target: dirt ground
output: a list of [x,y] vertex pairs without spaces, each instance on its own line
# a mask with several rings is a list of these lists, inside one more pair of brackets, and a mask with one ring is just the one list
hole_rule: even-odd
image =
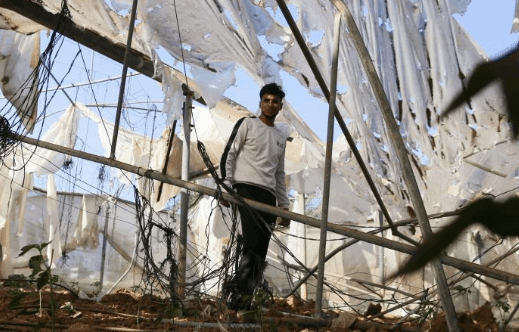
[[[428,320],[419,325],[416,320],[408,320],[402,323],[395,317],[378,317],[373,319],[371,315],[357,316],[344,312],[324,312],[322,318],[314,318],[314,302],[304,302],[295,298],[283,299],[274,299],[273,303],[244,315],[236,313],[214,299],[204,298],[196,299],[175,308],[162,299],[146,295],[141,295],[125,289],[119,289],[113,294],[104,296],[100,301],[78,298],[69,291],[61,288],[50,290],[46,287],[40,294],[32,284],[20,282],[3,282],[0,286],[0,331],[102,331],[246,331],[330,331],[365,331],[369,332],[386,331],[402,332],[421,331],[444,332],[448,331],[443,314],[438,314],[434,320]],[[488,304],[471,313],[459,313],[459,321],[462,331],[481,332],[498,332],[499,330]],[[379,311],[378,305],[368,309],[372,315]],[[54,315],[50,309],[51,295],[55,304]]]

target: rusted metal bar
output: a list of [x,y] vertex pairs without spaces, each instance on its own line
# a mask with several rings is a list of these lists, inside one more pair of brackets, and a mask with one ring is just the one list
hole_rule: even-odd
[[320,237],[318,261],[318,271],[316,291],[315,315],[321,316],[322,305],[323,287],[325,265],[326,247],[327,227],[328,219],[329,201],[331,185],[330,184],[331,174],[334,127],[334,116],[336,112],[336,106],[335,106],[337,91],[338,60],[339,56],[340,36],[341,15],[337,12],[334,22],[334,40],[330,87],[329,110],[327,128],[327,140],[325,158],[325,164],[323,186],[323,195],[321,221]]
[[[217,198],[221,197],[227,201],[238,204],[244,204],[229,194],[224,192],[220,192],[216,189],[203,186],[190,182],[185,181],[151,169],[147,169],[97,155],[61,146],[51,143],[13,133],[8,136],[18,141],[83,159],[113,167],[152,179],[162,181],[166,183]],[[327,223],[327,230],[338,234],[351,237],[355,239],[404,253],[411,254],[416,250],[416,247],[367,233],[345,226],[332,223]],[[447,265],[452,266],[465,272],[471,272],[483,275],[512,284],[519,285],[519,275],[491,268],[445,255],[441,255],[439,258],[442,263]],[[320,228],[320,220],[293,212],[254,201],[255,200],[244,199],[244,202],[254,209],[314,227]]]
[[122,74],[118,100],[116,116],[114,126],[112,142],[110,156],[111,159],[115,159],[115,154],[117,142],[119,128],[122,111],[122,106],[124,97],[129,57],[132,47],[132,41],[135,21],[137,8],[138,0],[133,0],[133,2],[128,32],[128,36],[124,56]]
[[[352,38],[365,72],[379,106],[388,130],[389,136],[397,155],[397,160],[402,170],[402,176],[409,194],[412,203],[417,215],[419,226],[425,239],[433,233],[428,219],[427,214],[420,192],[409,158],[409,154],[402,139],[398,125],[394,117],[388,100],[382,85],[365,44],[358,28],[347,6],[343,1],[335,0],[330,0],[344,17],[350,34]],[[438,285],[440,297],[446,317],[447,324],[450,332],[456,332],[460,331],[454,306],[443,267],[439,259],[433,259],[431,264],[436,281]]]

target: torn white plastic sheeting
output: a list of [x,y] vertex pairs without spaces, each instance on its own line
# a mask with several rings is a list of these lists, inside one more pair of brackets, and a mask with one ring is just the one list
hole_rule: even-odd
[[519,30],[519,0],[516,0],[516,4],[514,16],[513,25],[511,31],[512,32],[518,32]]
[[82,203],[75,229],[71,240],[67,242],[65,249],[68,251],[77,249],[79,247],[91,250],[96,249],[99,243],[98,236],[98,219],[97,214],[93,213],[96,209],[98,199],[96,196],[84,195],[82,199]]
[[168,115],[168,123],[172,123],[176,119],[180,119],[182,114],[182,105],[185,99],[183,95],[182,86],[183,81],[180,80],[169,67],[163,65],[156,54],[155,69],[156,75],[160,75],[162,78],[162,82],[161,86],[164,94],[164,104],[161,110]]
[[[70,11],[70,16],[75,24],[86,29],[92,30],[101,35],[111,40],[115,43],[126,44],[130,17],[129,15],[120,14],[112,10],[107,4],[105,0],[92,0],[88,1],[76,0],[69,0],[65,2],[59,0],[44,0],[39,3],[50,13],[57,14],[61,12],[62,6],[65,3]],[[131,47],[145,54],[145,48],[138,33],[134,33]],[[136,29],[139,28],[139,24],[136,24]]]
[[[23,236],[22,230],[24,226],[26,218],[25,219],[26,203],[26,198],[28,194],[33,188],[33,176],[25,174],[22,170],[17,170],[19,171],[14,171],[15,176],[12,179],[18,183],[23,184],[20,191],[15,190],[11,199],[11,204],[14,204],[15,209],[18,209],[17,232],[17,236]],[[13,223],[16,221],[12,219]]]
[[[22,169],[17,168],[13,169],[12,158],[6,158],[3,165],[0,168],[0,197],[0,242],[2,250],[1,254],[0,271],[0,275],[5,277],[12,274],[13,268],[12,264],[13,258],[13,250],[11,246],[13,238],[19,237],[11,234],[20,233],[20,229],[25,225],[25,201],[28,193],[32,188],[32,182]],[[18,223],[18,228],[14,226]]]
[[[228,244],[230,231],[232,225],[232,221],[229,216],[222,218],[221,211],[217,201],[212,197],[204,196],[200,201],[190,212],[189,225],[189,248],[188,253],[191,257],[189,270],[196,271],[197,275],[189,276],[195,280],[198,280],[204,277],[205,281],[201,286],[201,290],[205,293],[216,296],[221,288],[222,276],[213,274],[211,278],[207,278],[207,273],[223,267],[225,254],[225,250]],[[201,260],[195,257],[205,256],[209,259]],[[241,232],[239,222],[237,223],[236,228]],[[223,208],[226,213],[231,209]]]
[[25,17],[19,14],[9,10],[0,7],[0,29],[5,30],[12,30],[17,32],[23,34],[29,35],[34,33],[45,29],[46,28]]
[[[191,73],[196,81],[201,85],[204,97],[207,95],[208,106],[212,107],[221,97],[227,88],[234,83],[234,73],[238,66],[254,77],[257,82],[264,81],[280,81],[277,65],[263,49],[258,39],[258,35],[273,34],[277,36],[289,36],[286,30],[274,22],[272,18],[265,9],[248,1],[225,1],[213,2],[201,1],[179,2],[174,3],[157,0],[145,0],[140,2],[140,8],[144,8],[142,17],[146,29],[147,41],[152,49],[162,47],[178,60],[184,60],[193,67]],[[179,37],[183,40],[181,46]],[[181,13],[178,17],[175,13]],[[179,34],[178,25],[181,29]]]
[[[252,114],[243,110],[230,112],[218,107],[227,104],[219,104],[211,109],[196,106],[193,110],[193,122],[196,129],[191,137],[190,173],[202,172],[207,168],[197,148],[197,140],[201,141],[204,145],[209,158],[213,165],[218,168],[223,149],[235,123],[240,117]],[[115,158],[119,161],[149,169],[162,171],[164,165],[169,129],[164,132],[161,138],[152,139],[120,127],[118,137]],[[309,168],[318,168],[323,162],[323,157],[322,147],[309,128],[301,122],[298,128],[306,128],[305,136],[314,138],[313,142],[294,133],[292,141],[288,142],[286,155],[287,175]],[[157,194],[159,186],[159,181],[154,181],[154,186],[150,187],[149,179],[140,178],[136,180],[138,189],[147,197],[154,208],[159,210],[163,208],[170,198],[179,193],[180,188],[164,183],[162,187],[161,199],[157,202]],[[83,115],[98,123],[98,129],[105,156],[111,149],[111,142],[114,124],[104,121],[85,106],[78,103],[76,105]],[[166,174],[175,177],[180,177],[182,157],[182,144],[183,136],[181,131],[179,137],[175,136],[169,156]],[[281,116],[278,124],[288,133],[293,133],[293,127]],[[128,183],[132,177],[129,173],[117,170],[117,177],[124,183]]]
[[[479,50],[452,17],[448,3],[442,2],[434,6],[425,2],[398,2],[385,5],[377,1],[348,4],[365,40],[395,115],[400,125],[400,132],[411,154],[417,177],[428,212],[448,211],[459,206],[460,201],[452,197],[438,205],[437,198],[446,196],[444,184],[455,178],[460,178],[464,183],[472,180],[465,174],[454,174],[452,168],[456,161],[456,156],[471,151],[473,146],[485,145],[508,138],[510,133],[498,129],[500,115],[493,110],[503,107],[501,93],[494,84],[480,96],[467,117],[462,110],[440,123],[439,116],[443,106],[461,87],[459,72],[468,77],[475,65],[484,59]],[[348,121],[348,127],[365,161],[369,167],[385,201],[390,208],[393,218],[406,217],[406,190],[401,181],[401,171],[394,159],[396,155],[377,104],[366,79],[356,50],[346,37],[341,45],[339,84],[345,86],[345,92],[338,95],[339,110]],[[329,68],[331,43],[322,42],[311,50],[320,68]],[[303,6],[301,0],[297,17],[321,17],[315,11],[322,10],[332,15],[330,8]],[[297,50],[288,49],[282,54],[285,64],[295,67]],[[346,159],[335,159],[345,167],[354,168],[355,161],[346,153]],[[324,36],[330,33],[330,26],[312,26],[325,31]],[[307,76],[311,73],[302,65],[298,70]],[[341,152],[338,146],[334,146],[334,155],[339,158]],[[348,181],[361,182],[354,177],[346,177]],[[359,196],[366,186],[359,186]],[[328,73],[323,71],[326,81]]]
[[59,205],[54,178],[54,174],[49,174],[47,177],[47,212],[44,223],[44,228],[47,233],[47,242],[50,242],[45,251],[49,266],[54,269],[56,266],[62,255],[62,246],[61,233],[59,228],[60,218]]
[[[91,195],[85,195],[87,204],[83,206],[83,195],[58,193],[56,199],[48,197],[53,195],[33,191],[23,197],[27,199],[25,215],[26,222],[22,229],[23,236],[17,236],[14,228],[10,229],[10,248],[4,247],[10,255],[2,261],[1,271],[3,278],[12,273],[30,275],[29,260],[37,251],[31,251],[22,257],[17,257],[22,247],[26,245],[43,243],[49,241],[49,234],[44,227],[49,205],[54,203],[61,207],[59,229],[54,240],[48,248],[58,244],[58,236],[61,235],[61,245],[65,249],[65,255],[60,255],[54,250],[54,262],[59,262],[53,269],[53,274],[58,275],[69,284],[77,283],[83,296],[96,288],[95,284],[100,280],[102,246],[98,244],[95,248],[85,247],[78,247],[74,251],[71,246],[78,243],[73,236],[75,228],[81,227],[83,213],[89,215],[90,221],[103,225],[108,221],[107,230],[107,243],[105,255],[104,285],[101,296],[123,276],[130,266],[135,243],[136,228],[135,204],[118,200],[107,213],[105,200],[99,196]],[[129,288],[137,284],[142,276],[142,259],[136,258],[135,266],[118,286]],[[152,243],[153,256],[162,261],[167,256],[166,250],[161,242],[157,241]],[[94,232],[90,229],[86,234],[90,241],[96,238],[101,239],[104,232],[103,227]],[[168,214],[164,212],[158,212],[153,215],[154,222],[168,220]],[[160,236],[155,228],[151,236],[154,240]],[[5,228],[0,234],[7,234]],[[97,204],[88,204],[96,201]]]
[[[452,17],[453,11],[464,12],[469,1],[441,1],[434,6],[426,1],[407,1],[387,4],[383,0],[361,1],[357,0],[347,4],[364,38],[400,127],[405,143],[412,155],[419,185],[424,194],[425,204],[429,212],[453,209],[461,203],[453,198],[439,205],[435,198],[442,195],[455,179],[464,182],[472,181],[464,174],[453,175],[459,156],[470,152],[473,146],[490,146],[509,137],[507,130],[496,130],[500,125],[506,129],[506,123],[494,110],[502,110],[503,102],[497,85],[492,86],[474,99],[471,109],[461,110],[444,121],[438,120],[442,108],[461,87],[459,72],[468,77],[478,61],[485,59],[481,51]],[[186,61],[210,105],[215,104],[228,85],[233,83],[232,77],[239,66],[259,84],[273,80],[279,82],[279,70],[283,70],[295,77],[316,96],[323,97],[298,45],[293,42],[292,32],[288,29],[274,1],[256,2],[246,1],[210,3],[203,1],[177,2],[177,8],[171,3],[155,0],[140,1],[138,13],[140,21],[135,31],[148,55],[161,48],[180,61]],[[349,37],[341,40],[338,83],[341,88],[337,103],[342,114],[348,121],[348,127],[384,198],[398,218],[407,205],[405,188],[401,180],[401,171],[394,159],[395,154],[377,104],[359,61],[357,52]],[[326,81],[330,78],[332,16],[336,11],[331,2],[293,0],[289,6]],[[118,34],[124,35],[127,17],[122,12],[114,12],[104,3],[85,4],[70,0],[69,4],[74,20],[110,38]],[[177,118],[180,100],[179,77],[163,83],[166,99],[165,111],[178,111],[171,118]],[[359,173],[349,171],[356,168],[356,160],[336,160],[348,170],[337,170],[341,175],[354,174],[355,178],[346,181],[355,181]],[[56,0],[49,0],[43,4],[52,12],[58,11],[61,4]],[[271,56],[263,39],[279,48],[277,55]],[[85,18],[93,9],[103,13],[90,22]],[[129,3],[112,2],[112,7],[121,9]],[[364,196],[365,187],[361,186],[357,195]],[[175,9],[182,14],[177,25]],[[293,124],[301,136],[301,128]],[[344,35],[348,37],[348,30],[342,29]],[[179,29],[183,44],[180,46]],[[160,59],[155,62],[160,68]]]
[[[115,159],[122,162],[148,169],[152,169],[162,171],[167,150],[168,130],[163,133],[162,137],[158,139],[154,139],[144,136],[121,127],[118,132],[117,145],[115,152]],[[164,184],[163,190],[160,202],[156,202],[156,196],[151,197],[150,179],[142,177],[136,177],[130,173],[117,169],[115,169],[115,176],[124,184],[130,184],[132,179],[136,179],[136,185],[140,192],[149,199],[151,204],[159,209],[165,205],[170,197],[178,192],[177,187]],[[110,154],[114,128],[114,124],[103,120],[100,116],[97,115],[84,105],[77,104],[81,111],[82,115],[96,122],[98,126],[98,133],[103,151],[101,153],[107,156]],[[181,149],[181,141],[175,136],[173,142],[173,147],[170,154],[170,158]],[[179,176],[180,173],[176,174],[174,168],[168,168],[166,174],[173,176]],[[157,185],[153,188],[158,189],[158,185],[158,181],[154,181]]]
[[[137,19],[132,44],[133,48],[155,60],[158,65],[160,61],[154,52],[160,48],[166,50],[178,61],[185,59],[193,68],[192,75],[199,84],[209,106],[213,106],[223,95],[226,89],[234,83],[234,72],[238,65],[255,78],[259,85],[263,81],[280,81],[277,64],[260,45],[257,35],[266,35],[268,41],[286,43],[292,39],[287,29],[276,24],[265,8],[249,1],[220,1],[216,3],[201,1],[179,2],[173,3],[160,0],[143,0],[138,3]],[[68,0],[67,5],[75,24],[93,31],[117,44],[126,44],[129,16],[124,9],[129,3],[118,1],[111,1],[111,7],[103,0],[84,1],[80,0]],[[45,0],[40,3],[47,11],[56,14],[61,11],[62,0]],[[15,27],[23,23],[18,14],[8,17],[10,23],[6,28]],[[181,13],[178,23],[181,29],[180,34],[184,45],[180,46],[175,12]]]
[[[41,136],[41,140],[61,146],[69,148],[74,148],[76,143],[79,117],[78,108],[74,105],[70,105],[60,118]],[[33,146],[26,145],[24,153],[26,158],[23,160],[28,160],[26,168],[27,173],[34,173],[38,175],[52,174],[58,171],[70,157],[62,153]]]
[[[148,169],[163,171],[166,156],[170,128],[166,129],[160,138],[154,139],[144,136],[120,127],[118,137],[115,158],[119,161]],[[139,177],[136,181],[139,192],[149,199],[153,209],[160,210],[165,206],[169,199],[180,192],[180,188],[169,184],[163,184],[161,198],[157,201],[158,190],[160,182],[155,180],[151,183],[150,179]],[[111,150],[111,143],[114,125],[103,120],[87,108],[81,105],[83,115],[97,122],[104,154],[108,155]],[[170,176],[179,178],[181,173],[182,147],[182,140],[175,135],[169,156],[166,174]],[[204,142],[210,158],[213,164],[218,164],[224,142],[213,139]],[[203,171],[206,167],[195,144],[191,144],[190,173]],[[129,183],[135,175],[116,169],[116,175],[122,183]],[[207,110],[199,110],[205,114],[199,118],[197,125],[203,127],[205,123],[211,126],[211,118]],[[210,130],[204,130],[200,132],[205,136],[209,133],[218,133],[215,127]],[[195,108],[195,120],[198,113]]]
[[38,78],[34,72],[38,62],[40,51],[40,34],[35,34],[28,36],[14,31],[0,30],[0,71],[1,89],[3,94],[15,108],[20,120],[16,119],[10,119],[11,126],[15,126],[14,121],[20,121],[28,132],[32,132],[37,116],[38,103],[36,98],[38,89]]

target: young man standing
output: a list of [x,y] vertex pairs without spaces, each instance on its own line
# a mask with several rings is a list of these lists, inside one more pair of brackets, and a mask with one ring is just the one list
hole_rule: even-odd
[[[274,123],[275,119],[282,107],[282,101],[285,95],[281,87],[275,83],[271,83],[264,86],[260,91],[260,105],[261,115],[257,118],[246,118],[240,126],[229,151],[225,165],[226,176],[225,181],[227,185],[232,186],[240,197],[253,200],[270,205],[288,209],[289,203],[286,190],[284,165],[286,137],[280,129]],[[243,240],[242,253],[240,263],[232,282],[232,294],[228,303],[229,307],[234,310],[249,309],[255,287],[261,279],[272,231],[277,217],[239,204],[238,208],[241,220]],[[283,218],[282,225],[288,226],[290,221]]]

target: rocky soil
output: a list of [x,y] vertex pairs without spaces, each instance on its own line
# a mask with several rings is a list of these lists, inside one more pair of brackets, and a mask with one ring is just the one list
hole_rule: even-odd
[[[272,302],[248,313],[237,313],[226,308],[221,302],[213,298],[200,298],[191,300],[181,306],[173,306],[163,299],[146,294],[142,295],[126,289],[119,289],[113,294],[106,295],[99,301],[77,297],[71,291],[61,288],[55,288],[51,291],[47,287],[41,292],[37,291],[32,283],[18,282],[4,282],[0,287],[0,331],[119,331],[260,331],[365,331],[369,332],[386,331],[421,331],[444,332],[448,331],[443,315],[439,313],[434,320],[419,322],[416,318],[400,322],[398,317],[372,317],[380,310],[378,305],[373,305],[364,315],[327,311],[319,319],[314,316],[314,302],[304,302],[294,297],[287,299],[276,299]],[[481,332],[499,332],[498,326],[492,314],[489,306],[486,305],[471,313],[459,313],[459,321],[462,331]],[[56,303],[54,313],[51,309],[51,303]]]

